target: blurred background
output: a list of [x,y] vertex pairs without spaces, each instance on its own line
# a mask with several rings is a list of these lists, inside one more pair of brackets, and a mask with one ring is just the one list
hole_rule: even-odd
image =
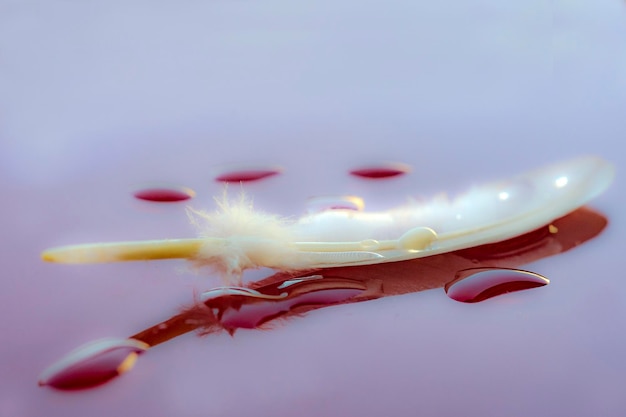
[[[623,416],[625,410],[625,293],[622,233],[626,232],[622,217],[626,87],[626,13],[619,1],[422,1],[190,1],[29,2],[0,0],[0,185],[2,192],[0,252],[1,272],[0,416],[144,415],[302,416],[511,415]],[[526,267],[551,279],[551,286],[474,305],[455,303],[438,290],[319,310],[269,331],[240,331],[235,337],[187,335],[142,355],[132,373],[96,390],[68,393],[36,387],[37,376],[45,367],[80,344],[106,336],[126,336],[173,315],[199,291],[218,284],[214,277],[192,274],[179,261],[79,266],[44,264],[38,257],[43,248],[72,243],[193,236],[184,207],[211,209],[224,187],[214,178],[235,169],[280,167],[282,174],[241,186],[260,209],[290,216],[304,214],[308,197],[345,194],[363,196],[367,209],[382,209],[445,192],[453,194],[472,185],[582,154],[597,154],[615,163],[618,173],[612,189],[591,204],[610,219],[609,228],[598,238],[573,251]],[[188,186],[197,193],[192,201],[162,205],[134,200],[133,191],[150,183]],[[367,181],[348,174],[354,168],[400,162],[412,167],[409,174],[383,181]]]

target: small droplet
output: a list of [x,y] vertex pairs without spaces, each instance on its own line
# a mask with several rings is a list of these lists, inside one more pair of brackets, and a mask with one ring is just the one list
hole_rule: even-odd
[[408,165],[399,163],[385,163],[385,164],[366,166],[357,168],[350,171],[350,175],[368,179],[382,179],[396,177],[410,172],[410,168]]
[[223,172],[216,177],[216,181],[229,183],[232,182],[247,182],[258,181],[278,174],[282,172],[281,168],[271,166],[273,167],[253,167],[229,170]]
[[41,374],[39,381],[40,387],[45,385],[62,390],[72,390],[90,388],[103,384],[131,369],[138,355],[150,347],[145,343],[134,339],[125,339],[109,338],[92,342],[78,348],[52,365]]
[[164,186],[162,187],[149,187],[138,190],[134,192],[134,197],[141,200],[155,202],[175,202],[184,201],[192,198],[195,196],[195,192],[191,189],[186,187],[168,187]]
[[404,233],[398,240],[400,247],[406,250],[422,250],[429,246],[431,243],[437,239],[437,234],[433,229],[426,227],[416,227]]
[[473,303],[483,301],[502,294],[544,286],[548,284],[549,280],[541,275],[532,272],[514,269],[496,268],[476,268],[459,271],[454,281],[446,284],[445,289],[447,295],[454,300],[467,303]]

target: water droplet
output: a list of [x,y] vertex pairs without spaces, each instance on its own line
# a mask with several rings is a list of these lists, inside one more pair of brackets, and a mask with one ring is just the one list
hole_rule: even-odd
[[228,170],[223,172],[216,177],[216,181],[229,183],[230,182],[247,182],[258,181],[278,174],[282,172],[282,168],[272,166],[270,167],[252,167]]
[[72,390],[90,388],[103,384],[131,369],[138,355],[149,348],[148,344],[132,339],[125,339],[109,338],[95,341],[82,346],[68,354],[45,370],[41,375],[39,381],[40,387],[45,385],[62,390]]
[[473,303],[483,301],[506,293],[529,289],[544,286],[550,283],[548,279],[538,274],[532,272],[514,269],[498,268],[475,268],[459,271],[454,281],[446,284],[445,289],[447,295],[451,298],[457,301],[469,303]]
[[188,200],[194,197],[195,193],[192,189],[185,187],[156,186],[154,187],[148,187],[138,190],[133,193],[134,197],[141,200],[155,202],[176,202]]
[[357,168],[350,171],[350,175],[368,179],[382,179],[396,177],[410,172],[410,168],[408,165],[399,163],[383,163],[385,164],[366,166]]

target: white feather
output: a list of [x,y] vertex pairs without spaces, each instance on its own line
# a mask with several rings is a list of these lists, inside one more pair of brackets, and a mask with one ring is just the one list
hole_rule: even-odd
[[363,265],[419,258],[509,239],[544,226],[584,205],[606,189],[612,181],[614,170],[610,163],[596,157],[584,157],[521,174],[508,180],[476,187],[452,200],[441,195],[426,203],[411,203],[384,212],[365,212],[350,210],[329,210],[292,220],[255,210],[250,200],[243,195],[231,202],[225,195],[217,200],[218,209],[211,213],[190,209],[189,217],[199,230],[199,239],[80,245],[47,250],[42,256],[47,261],[77,263],[181,257],[190,258],[196,265],[213,267],[230,284],[239,282],[243,271],[250,268],[267,267],[283,270],[299,270],[350,265]]

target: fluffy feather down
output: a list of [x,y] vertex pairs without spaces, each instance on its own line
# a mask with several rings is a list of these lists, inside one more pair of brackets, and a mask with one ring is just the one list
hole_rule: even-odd
[[203,246],[193,261],[196,266],[209,266],[230,285],[241,283],[241,275],[244,270],[263,266],[283,270],[299,270],[306,261],[306,254],[295,249],[292,244],[295,240],[292,224],[288,219],[254,210],[252,202],[242,193],[238,200],[230,201],[225,194],[220,198],[216,198],[217,210],[213,212],[200,211],[189,208],[188,213],[190,220],[200,231],[200,238],[222,238],[218,244],[213,240]]

